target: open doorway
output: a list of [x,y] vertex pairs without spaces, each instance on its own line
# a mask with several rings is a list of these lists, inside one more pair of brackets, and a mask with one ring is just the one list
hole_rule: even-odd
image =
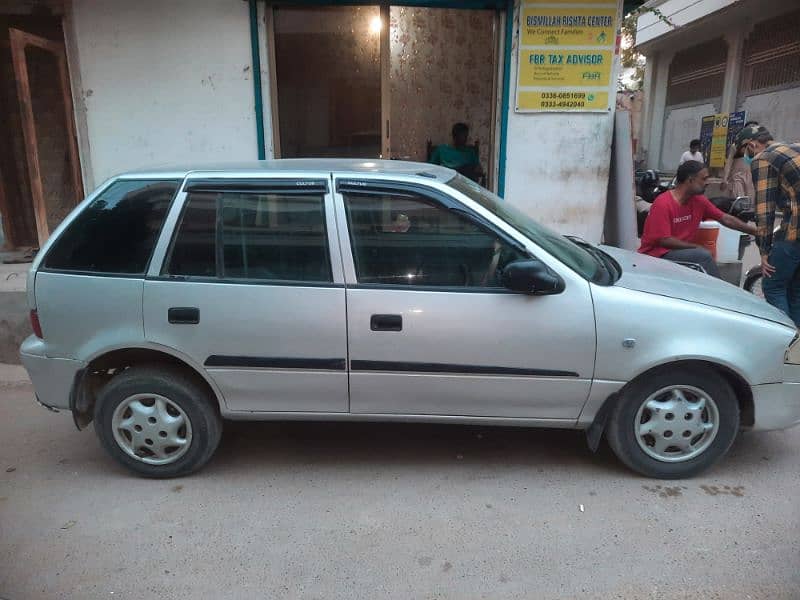
[[273,64],[274,145],[277,157],[337,157],[388,158],[426,162],[435,146],[450,143],[453,124],[464,123],[469,127],[468,144],[474,147],[484,171],[491,174],[494,170],[498,82],[500,12],[486,9],[391,6],[378,4],[370,6],[276,6],[271,9],[268,32]]
[[83,193],[74,123],[74,116],[61,18],[54,16],[0,15],[0,130],[6,133],[4,144],[0,145],[0,213],[3,218],[4,249],[37,248],[46,241],[50,233],[82,198]]
[[274,40],[277,92],[278,119],[280,131],[280,153],[282,157],[378,157],[381,153],[381,107],[380,12],[378,6],[322,6],[310,8],[278,7],[274,8]]

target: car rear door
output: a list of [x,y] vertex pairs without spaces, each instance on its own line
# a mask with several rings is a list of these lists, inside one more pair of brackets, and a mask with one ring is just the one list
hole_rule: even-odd
[[341,264],[336,233],[329,173],[222,177],[212,174],[189,176],[169,217],[145,284],[144,295],[145,338],[150,342],[167,347],[205,369],[218,386],[230,411],[271,412],[347,412],[348,406],[345,296]]
[[498,283],[496,269],[516,259],[526,258],[526,252],[502,230],[487,228],[486,223],[469,216],[443,190],[419,185],[343,175],[335,176],[337,217],[340,228],[347,292],[350,369],[350,404],[352,413],[422,415],[446,415],[542,419],[553,425],[573,425],[589,393],[594,366],[595,344],[594,316],[588,281],[560,265],[565,284],[563,292],[545,297],[511,293]]

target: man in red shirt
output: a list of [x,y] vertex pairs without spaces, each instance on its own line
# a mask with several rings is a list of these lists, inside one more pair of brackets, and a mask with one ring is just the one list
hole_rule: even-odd
[[718,209],[703,194],[709,174],[702,162],[688,161],[679,166],[676,176],[676,187],[659,195],[653,203],[645,223],[639,252],[645,254],[673,261],[695,263],[701,265],[709,275],[721,277],[710,252],[704,247],[693,242],[702,220],[716,220],[726,227],[756,236],[757,230],[756,225],[746,223]]

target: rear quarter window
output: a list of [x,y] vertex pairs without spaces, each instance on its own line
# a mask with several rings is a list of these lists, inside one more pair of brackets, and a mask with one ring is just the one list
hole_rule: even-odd
[[119,180],[112,184],[81,212],[56,241],[45,257],[43,268],[60,271],[113,274],[144,275],[165,218],[180,182],[176,180]]

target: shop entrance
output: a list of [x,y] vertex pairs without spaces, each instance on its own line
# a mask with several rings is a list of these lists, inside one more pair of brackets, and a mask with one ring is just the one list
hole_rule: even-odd
[[453,124],[464,123],[470,127],[468,144],[476,146],[482,168],[490,176],[486,184],[493,186],[500,30],[500,12],[491,9],[414,7],[381,5],[296,7],[280,5],[271,9],[268,31],[273,64],[273,119],[276,155],[282,157],[361,157],[427,161],[432,148],[450,142]]
[[0,145],[0,212],[3,218],[4,245],[8,249],[40,246],[83,196],[79,157],[75,134],[73,108],[61,20],[57,17],[5,15],[0,14],[0,131],[4,132],[4,143]]

